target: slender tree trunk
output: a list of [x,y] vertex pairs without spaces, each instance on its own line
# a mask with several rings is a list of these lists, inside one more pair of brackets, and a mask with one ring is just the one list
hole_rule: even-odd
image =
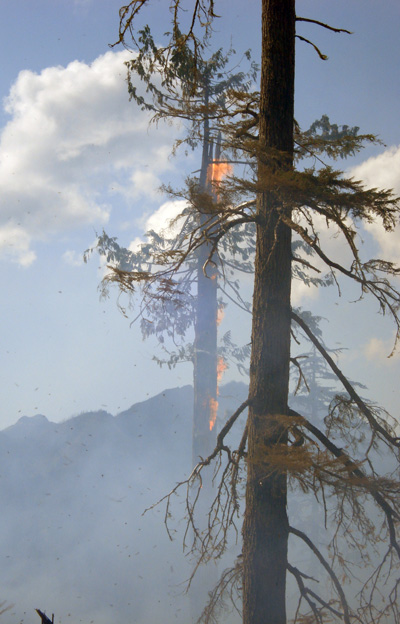
[[[218,311],[217,288],[217,273],[214,266],[209,264],[205,275],[203,268],[209,256],[210,248],[206,243],[200,247],[197,258],[197,292],[195,326],[194,355],[194,397],[193,416],[192,461],[194,467],[201,457],[205,458],[212,452],[216,443],[216,425],[214,421],[217,408],[217,315]],[[209,592],[217,580],[216,566],[212,562],[206,566],[201,566],[197,571],[190,588],[191,618],[193,622],[197,622],[207,601]],[[208,531],[208,513],[212,503],[214,490],[211,471],[206,471],[203,476],[202,491],[196,506],[196,520],[198,528],[203,531]],[[206,117],[204,125],[203,154],[199,185],[201,192],[211,191],[208,178],[209,168],[213,157],[212,146],[209,137],[209,125]],[[208,221],[210,215],[199,213],[200,226],[204,226]]]
[[[277,471],[268,460],[269,451],[286,451],[287,437],[281,416],[287,414],[290,346],[291,231],[280,220],[280,210],[291,211],[280,203],[279,197],[272,191],[262,190],[257,197],[257,233],[253,308],[252,351],[250,367],[250,403],[248,423],[248,457],[245,518],[243,528],[243,624],[286,624],[286,608],[285,599],[288,533],[286,474],[284,470]],[[295,0],[262,0],[262,48],[260,106],[260,149],[258,179],[261,189],[266,185],[271,172],[291,170],[293,155],[294,51],[295,29]]]
[[[199,249],[197,260],[197,292],[194,347],[194,406],[192,456],[193,466],[197,464],[200,457],[206,457],[213,450],[216,440],[215,427],[210,428],[210,420],[217,401],[217,314],[218,310],[217,295],[217,274],[213,265],[209,264],[205,275],[203,268],[210,251],[209,245],[205,243]],[[208,170],[212,160],[212,146],[209,136],[209,120],[205,117],[202,162],[199,185],[201,192],[206,192],[208,183]],[[204,226],[210,218],[208,214],[199,213],[200,226]],[[205,107],[209,103],[206,92],[205,101]]]
[[208,248],[204,245],[199,254],[197,275],[198,274],[197,307],[195,327],[194,403],[193,444],[193,465],[197,464],[199,457],[206,457],[214,449],[216,438],[214,419],[217,402],[217,280],[214,269],[208,268],[206,277],[203,272],[203,267],[209,252]]

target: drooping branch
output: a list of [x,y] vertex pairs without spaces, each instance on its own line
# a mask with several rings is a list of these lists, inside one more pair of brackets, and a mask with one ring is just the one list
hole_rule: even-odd
[[297,616],[299,609],[301,605],[301,600],[304,599],[309,605],[317,623],[322,624],[322,619],[316,604],[310,598],[308,589],[305,585],[302,576],[301,572],[294,566],[289,563],[287,565],[287,570],[293,575],[296,580],[300,593],[300,597],[298,606],[294,620],[294,624],[296,624],[297,620]]
[[318,47],[312,42],[308,39],[302,36],[298,35],[296,35],[296,38],[312,46],[317,53],[320,59],[323,60],[328,60],[328,56],[322,53]]
[[[307,587],[303,579],[306,578],[306,579],[311,578],[307,575],[306,575],[297,568],[288,563],[287,568],[289,572],[293,575],[296,580],[299,590],[301,598],[304,598],[309,605],[317,622],[322,624],[323,620],[320,612],[321,608],[311,599],[312,596],[321,606],[336,616],[342,618],[344,617],[344,613],[335,609],[314,591]],[[293,622],[296,623],[296,617]]]
[[[144,514],[165,501],[167,501],[167,510],[169,513],[169,502],[174,494],[184,485],[189,485],[200,475],[203,468],[209,465],[217,456],[221,451],[225,451],[227,453],[229,461],[231,461],[231,451],[224,443],[225,438],[243,411],[248,407],[251,402],[247,398],[227,421],[217,437],[216,446],[210,455],[198,462],[191,472],[188,478],[176,484],[176,486],[168,493],[148,508],[145,509],[143,513]],[[166,517],[169,515],[166,512]]]
[[[380,307],[383,312],[388,308],[397,326],[397,334],[400,330],[400,324],[397,313],[400,300],[400,294],[390,283],[386,278],[380,279],[374,273],[378,270],[395,275],[399,274],[399,269],[395,267],[390,263],[377,260],[372,260],[365,263],[361,263],[358,253],[354,245],[353,237],[354,233],[346,228],[343,223],[340,226],[353,255],[354,260],[351,269],[348,269],[341,264],[330,259],[324,252],[319,244],[318,238],[310,236],[306,228],[285,215],[282,215],[282,221],[294,230],[300,236],[331,270],[336,270],[361,285],[362,293],[369,292],[378,300]],[[332,218],[332,214],[326,212],[320,209],[316,208],[316,212],[323,214],[327,218],[337,223],[337,218]],[[373,273],[368,277],[367,272]]]
[[387,442],[396,447],[400,447],[400,438],[392,435],[378,422],[369,408],[356,391],[353,386],[339,368],[326,350],[307,325],[299,315],[292,311],[292,318],[301,328],[320,353],[346,390],[351,398],[368,421],[372,429],[381,435]]
[[228,595],[233,606],[238,615],[241,616],[241,611],[239,605],[241,591],[242,569],[242,564],[241,559],[238,559],[235,565],[223,572],[216,586],[211,590],[207,604],[205,606],[201,616],[196,624],[210,624],[217,621],[215,615],[224,603],[224,598]]
[[[181,6],[181,0],[171,0],[170,5],[170,9],[173,15],[173,31],[171,41],[166,49],[183,48],[190,40],[194,45],[195,51],[202,46],[202,42],[195,36],[194,31],[196,22],[205,29],[205,40],[209,37],[211,29],[211,24],[214,18],[218,17],[214,11],[214,0],[194,0],[194,5],[190,25],[186,34],[180,34],[178,13]],[[120,20],[119,29],[119,38],[111,47],[122,43],[127,47],[126,36],[128,32],[134,41],[134,35],[133,22],[141,10],[148,2],[148,0],[132,0],[128,4],[121,7],[119,13]]]
[[348,603],[341,584],[334,571],[326,559],[308,536],[303,532],[289,525],[289,533],[295,535],[305,542],[309,549],[313,552],[332,580],[339,597],[343,610],[343,618],[346,624],[350,624],[350,611]]
[[[333,32],[338,33],[343,33],[352,34],[351,32],[345,29],[332,27],[325,23],[312,19],[308,18],[296,17],[296,21],[302,22],[306,22],[316,24]],[[296,38],[312,46],[317,53],[321,60],[326,60],[329,58],[324,54],[320,50],[313,42],[306,38],[300,35],[296,34]]]
[[337,458],[343,460],[343,464],[352,476],[357,478],[355,484],[368,492],[385,514],[388,525],[390,538],[390,543],[400,559],[400,546],[397,540],[395,529],[394,520],[400,521],[400,514],[392,507],[378,490],[379,486],[370,479],[366,473],[362,471],[358,463],[351,459],[347,453],[332,442],[322,431],[293,409],[289,408],[289,415],[299,419],[299,424],[303,426],[319,440],[325,447],[325,448]]
[[0,602],[0,615],[4,614],[7,611],[13,608],[14,605],[6,605],[6,602],[4,601],[2,602]]
[[215,457],[219,450],[224,449],[224,440],[227,435],[238,418],[242,413],[250,404],[250,400],[246,399],[233,414],[232,414],[223,427],[217,437],[217,442],[216,447],[210,457],[210,461]]

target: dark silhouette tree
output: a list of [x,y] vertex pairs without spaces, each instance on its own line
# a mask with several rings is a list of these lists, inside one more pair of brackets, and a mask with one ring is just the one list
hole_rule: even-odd
[[[260,92],[231,90],[212,112],[222,134],[223,147],[252,163],[253,176],[231,177],[219,187],[218,199],[208,194],[207,223],[195,222],[176,248],[165,252],[162,268],[156,272],[126,272],[116,268],[111,278],[130,291],[139,282],[156,289],[158,297],[176,302],[180,287],[175,275],[202,245],[208,244],[207,266],[235,228],[255,223],[256,241],[249,397],[227,421],[218,434],[215,449],[195,467],[186,484],[200,480],[205,467],[216,459],[222,473],[209,514],[209,530],[206,535],[196,534],[193,512],[199,494],[187,499],[188,523],[193,527],[202,560],[219,556],[226,545],[227,535],[239,509],[240,467],[245,461],[246,483],[242,554],[235,567],[223,574],[204,612],[204,620],[211,621],[222,592],[236,584],[242,594],[244,624],[286,624],[286,593],[288,572],[298,587],[299,600],[293,616],[296,621],[399,622],[397,569],[400,552],[396,529],[400,516],[398,479],[380,472],[373,456],[379,446],[396,461],[400,439],[388,415],[363,400],[301,314],[291,308],[290,298],[293,269],[297,264],[310,280],[319,270],[316,261],[325,266],[334,282],[347,277],[360,288],[360,296],[373,295],[383,313],[389,313],[395,322],[398,339],[400,295],[391,280],[400,272],[392,263],[381,259],[364,260],[360,254],[358,233],[363,223],[379,220],[387,231],[393,229],[399,216],[399,201],[391,191],[367,188],[321,161],[321,153],[335,158],[357,151],[370,136],[361,136],[343,127],[340,132],[323,118],[307,133],[301,133],[293,117],[296,20],[312,22],[335,32],[342,31],[308,18],[295,17],[295,0],[261,0],[262,46]],[[331,411],[329,432],[288,405],[292,323],[309,339],[347,392]],[[178,20],[184,0],[172,0],[173,26],[168,44],[157,52],[157,61],[168,73],[171,61],[191,46],[194,63],[191,74],[195,86],[199,73],[196,68],[206,44],[195,31],[204,27],[207,39],[215,16],[213,0],[193,0],[187,32],[182,34]],[[287,487],[298,488],[320,500],[331,535],[330,552],[323,549],[287,515]],[[371,569],[354,580],[358,593],[358,604],[349,597],[342,578],[355,572],[351,562],[344,559],[340,538],[355,543],[362,567]],[[321,220],[333,228],[348,247],[352,259],[349,265],[329,256],[324,248]],[[288,538],[308,548],[322,572],[311,577],[288,559]],[[347,442],[352,433],[348,414],[356,414],[368,432],[369,442],[354,460]],[[134,0],[121,9],[120,40],[133,31],[133,18],[151,0]],[[189,180],[184,195],[194,211],[204,212],[205,195],[197,180]],[[248,418],[236,449],[229,446],[226,438],[247,406]],[[295,169],[296,158],[305,152],[315,159],[309,169]],[[318,589],[318,574],[330,579],[331,590]],[[182,483],[165,496],[168,517],[172,497]],[[369,520],[372,507],[380,513],[380,522]],[[293,254],[292,237],[303,245]],[[368,562],[373,550],[381,559]],[[155,67],[148,67],[150,77]],[[334,425],[335,435],[328,435]]]

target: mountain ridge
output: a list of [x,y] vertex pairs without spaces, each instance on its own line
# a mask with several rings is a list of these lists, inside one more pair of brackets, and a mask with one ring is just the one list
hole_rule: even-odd
[[[103,410],[85,412],[56,424],[43,415],[23,416],[15,424],[0,431],[0,495],[3,505],[0,517],[0,577],[2,599],[16,606],[2,615],[2,624],[35,619],[34,608],[56,613],[56,621],[109,624],[110,618],[146,624],[150,612],[155,621],[162,618],[180,623],[188,620],[188,606],[179,584],[189,576],[190,564],[182,555],[183,499],[177,497],[171,522],[177,544],[171,544],[163,525],[165,509],[160,506],[142,516],[144,509],[151,506],[191,472],[191,446],[193,390],[190,385],[166,390],[115,415]],[[222,387],[220,397],[221,414],[234,410],[247,392],[245,384],[233,382]]]

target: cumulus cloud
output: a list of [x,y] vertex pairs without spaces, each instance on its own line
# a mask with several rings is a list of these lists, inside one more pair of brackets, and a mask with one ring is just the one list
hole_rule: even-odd
[[372,337],[365,346],[363,350],[365,357],[370,361],[378,362],[382,364],[391,364],[395,362],[398,363],[399,357],[399,352],[395,351],[393,354],[393,349],[395,340],[394,336],[391,340],[384,340],[374,337]]
[[292,283],[291,295],[291,299],[292,305],[297,306],[304,304],[307,300],[309,302],[318,298],[319,293],[319,289],[313,286],[309,286],[302,281],[298,280],[293,280]]
[[162,125],[150,136],[148,129],[149,116],[129,102],[126,86],[124,61],[131,55],[128,51],[116,52],[109,51],[90,64],[74,61],[65,67],[48,67],[39,74],[28,71],[20,72],[3,106],[11,118],[3,129],[0,140],[0,254],[27,266],[36,258],[32,248],[35,242],[87,224],[99,227],[109,219],[113,202],[121,196],[130,199],[145,196],[152,198],[160,182],[158,175],[172,168],[168,155],[172,137],[177,130]]
[[157,232],[162,232],[166,230],[170,230],[170,227],[173,220],[180,215],[187,205],[186,200],[177,200],[173,201],[168,201],[162,204],[159,209],[154,212],[146,219],[145,228],[146,231],[153,230]]
[[369,189],[375,187],[384,189],[393,188],[398,193],[400,193],[400,147],[393,146],[379,155],[368,159],[351,170],[351,175],[357,179],[362,180]]
[[[315,230],[318,234],[318,241],[321,248],[327,257],[334,261],[338,262],[344,267],[350,269],[352,261],[352,255],[347,243],[344,238],[339,229],[335,224],[328,224],[322,215],[313,214],[313,222]],[[317,299],[323,292],[322,288],[311,284],[307,284],[301,279],[295,279],[292,283],[292,292],[291,296],[292,302],[296,306],[302,304],[306,301],[311,301]],[[300,248],[295,253],[296,257],[300,258],[311,264],[316,270],[298,264],[299,268],[307,275],[311,278],[323,278],[329,274],[329,268],[325,262],[318,256],[314,254],[310,256],[306,254],[304,250]],[[298,221],[304,228],[309,229],[309,225],[302,216]],[[340,282],[342,277],[339,271],[336,271],[336,278]],[[299,240],[299,236],[295,235],[294,240]]]
[[[175,200],[165,202],[153,213],[144,217],[141,221],[141,226],[144,232],[154,231],[162,236],[165,233],[168,237],[172,237],[174,234],[174,227],[177,233],[180,231],[180,227],[179,223],[173,224],[174,219],[180,215],[186,206],[187,204],[186,200]],[[139,247],[144,241],[144,239],[140,237],[136,237],[129,245],[129,249],[132,251],[137,251]]]
[[22,267],[27,267],[33,263],[36,258],[36,254],[30,249],[31,238],[28,233],[28,232],[18,226],[11,224],[6,224],[0,228],[0,254],[12,261],[17,261]]
[[79,267],[83,265],[84,263],[83,255],[78,253],[74,250],[69,250],[65,251],[62,257],[64,262],[68,265],[74,267]]
[[[355,179],[362,180],[368,188],[394,189],[395,194],[400,195],[400,146],[395,146],[388,149],[378,156],[370,158],[356,167],[351,169],[350,173]],[[400,265],[400,229],[398,226],[395,231],[388,234],[377,220],[374,224],[365,224],[365,228],[372,236],[378,244],[384,258]]]

